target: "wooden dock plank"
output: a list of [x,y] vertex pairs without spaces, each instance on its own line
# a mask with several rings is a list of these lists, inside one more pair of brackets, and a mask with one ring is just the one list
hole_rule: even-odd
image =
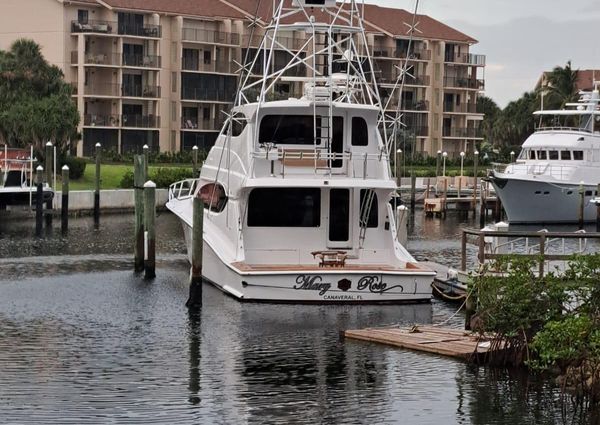
[[487,345],[482,346],[481,343],[485,341],[478,336],[462,330],[443,328],[431,326],[417,326],[419,327],[407,328],[390,327],[384,328],[369,328],[361,330],[348,330],[343,333],[346,338],[380,343],[413,350],[437,354],[464,359],[470,359],[474,353],[482,354],[489,350]]

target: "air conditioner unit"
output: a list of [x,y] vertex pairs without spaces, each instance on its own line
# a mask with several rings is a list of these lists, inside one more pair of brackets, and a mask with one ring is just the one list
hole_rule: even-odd
[[293,0],[292,3],[294,6],[311,7],[336,7],[336,0]]

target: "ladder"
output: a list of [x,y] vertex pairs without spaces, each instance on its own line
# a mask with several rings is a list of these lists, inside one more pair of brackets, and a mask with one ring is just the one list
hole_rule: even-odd
[[375,191],[372,189],[366,189],[365,195],[363,199],[361,199],[359,225],[360,229],[359,236],[359,248],[362,249],[366,235],[366,231],[368,226],[369,217],[371,212],[373,201],[375,197]]

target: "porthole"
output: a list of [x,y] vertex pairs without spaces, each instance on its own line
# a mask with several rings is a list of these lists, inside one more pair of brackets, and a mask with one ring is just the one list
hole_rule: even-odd
[[548,191],[544,191],[543,194],[545,195],[549,195],[550,192]]
[[570,195],[574,192],[572,190],[568,190],[566,193],[568,195]]
[[541,191],[535,191],[536,196],[537,195],[541,194]]

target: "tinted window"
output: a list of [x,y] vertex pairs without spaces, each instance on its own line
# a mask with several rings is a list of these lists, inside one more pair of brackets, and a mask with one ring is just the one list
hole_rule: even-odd
[[320,189],[316,188],[260,188],[252,190],[249,197],[248,214],[248,226],[253,227],[318,227],[320,224],[320,208],[321,204],[320,195]]
[[550,150],[552,151],[549,151],[549,159],[552,160],[558,160],[558,151],[554,150]]
[[537,152],[537,158],[541,160],[545,160],[547,159],[547,155],[546,151],[540,151],[542,150],[538,151]]
[[535,152],[534,150],[530,150],[529,152],[528,150],[529,158],[530,159],[536,159],[535,156]]
[[349,203],[350,195],[348,189],[331,189],[330,194],[329,219],[329,240],[331,241],[344,242],[349,240]]
[[368,130],[366,121],[361,117],[352,117],[352,140],[351,144],[354,146],[368,146]]
[[571,158],[570,151],[561,151],[561,160],[570,160]]
[[583,160],[584,158],[583,151],[573,151],[573,160]]
[[[263,118],[260,125],[259,138],[259,143],[289,144],[310,145],[314,145],[314,117],[311,115],[270,115]],[[318,145],[321,140],[317,139]]]
[[365,189],[360,190],[360,203],[361,227],[364,227],[364,223],[362,221],[363,212],[367,207],[367,197],[368,193],[372,192],[372,197],[370,209],[368,214],[367,223],[366,223],[368,228],[374,228],[378,227],[378,210],[377,195],[373,191]]

